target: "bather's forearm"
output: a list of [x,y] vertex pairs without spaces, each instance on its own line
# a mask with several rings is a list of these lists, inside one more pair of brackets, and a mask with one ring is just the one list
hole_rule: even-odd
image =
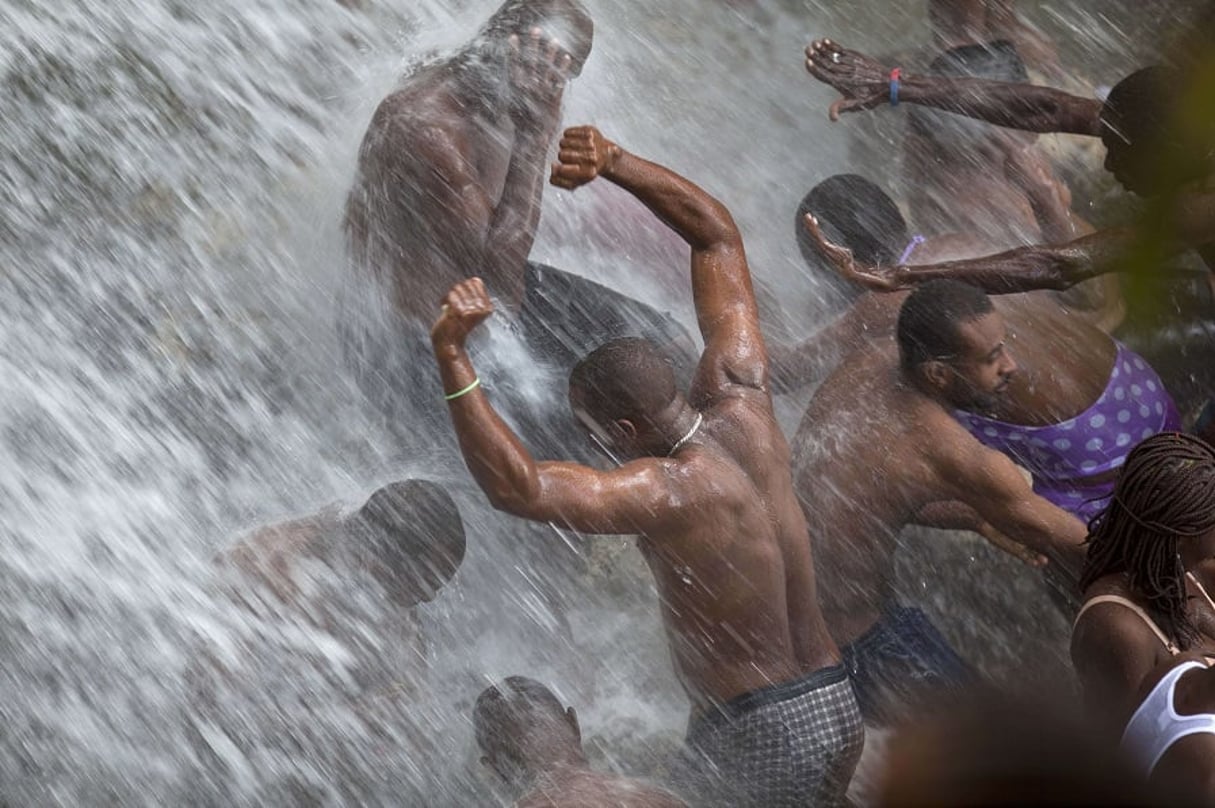
[[899,94],[899,100],[968,116],[1000,126],[1041,133],[1060,132],[1096,136],[1100,135],[1099,122],[1102,103],[1095,99],[1088,99],[1051,88],[1028,84],[1003,82],[981,79],[907,75],[902,78]]

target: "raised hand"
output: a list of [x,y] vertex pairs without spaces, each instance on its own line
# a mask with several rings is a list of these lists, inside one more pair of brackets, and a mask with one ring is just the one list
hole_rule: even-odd
[[585,185],[604,172],[610,170],[623,151],[620,147],[606,138],[593,126],[580,126],[567,129],[562,136],[559,146],[558,161],[553,164],[550,180],[553,185],[569,190]]
[[548,35],[540,27],[533,27],[526,38],[511,34],[508,41],[511,51],[509,62],[510,80],[514,93],[511,113],[519,123],[523,118],[532,118],[554,110],[559,104],[562,92],[571,75],[572,57],[556,39]]
[[1033,200],[1048,199],[1065,209],[1071,208],[1071,193],[1069,187],[1055,176],[1047,159],[1039,150],[1014,141],[1006,145],[1004,171],[1006,179],[1024,192]]
[[431,330],[432,344],[462,346],[470,332],[493,313],[494,307],[480,278],[475,277],[460,282],[453,286],[444,298],[439,315]]
[[872,109],[888,101],[890,96],[890,69],[873,59],[855,51],[845,49],[828,39],[819,39],[806,48],[806,68],[811,75],[840,92],[842,97],[834,102],[829,109],[829,117],[833,122],[843,113]]
[[816,248],[824,258],[832,264],[840,275],[846,279],[876,291],[895,291],[903,287],[896,280],[897,267],[881,267],[857,264],[851,250],[831,242],[823,233],[815,217],[811,214],[805,214],[804,223],[813,240]]

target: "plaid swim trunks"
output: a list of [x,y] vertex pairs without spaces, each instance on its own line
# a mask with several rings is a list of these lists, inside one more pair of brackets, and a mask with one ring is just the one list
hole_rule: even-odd
[[698,788],[707,804],[739,806],[832,806],[845,804],[845,794],[864,745],[863,721],[844,666],[840,665],[820,670],[796,680],[747,693],[691,720],[686,745],[697,759]]

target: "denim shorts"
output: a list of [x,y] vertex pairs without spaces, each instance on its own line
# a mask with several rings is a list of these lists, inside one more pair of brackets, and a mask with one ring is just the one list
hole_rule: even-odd
[[886,724],[901,716],[904,708],[910,708],[925,697],[945,691],[966,689],[979,681],[976,671],[958,655],[921,609],[890,604],[883,609],[882,616],[867,632],[841,650],[863,716],[872,723]]

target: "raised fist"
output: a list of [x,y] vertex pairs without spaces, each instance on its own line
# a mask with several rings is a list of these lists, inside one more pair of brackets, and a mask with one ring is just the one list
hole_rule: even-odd
[[620,147],[606,138],[592,125],[568,128],[562,136],[559,147],[558,161],[553,165],[550,181],[553,185],[570,190],[588,183],[601,174],[611,168],[622,152]]

